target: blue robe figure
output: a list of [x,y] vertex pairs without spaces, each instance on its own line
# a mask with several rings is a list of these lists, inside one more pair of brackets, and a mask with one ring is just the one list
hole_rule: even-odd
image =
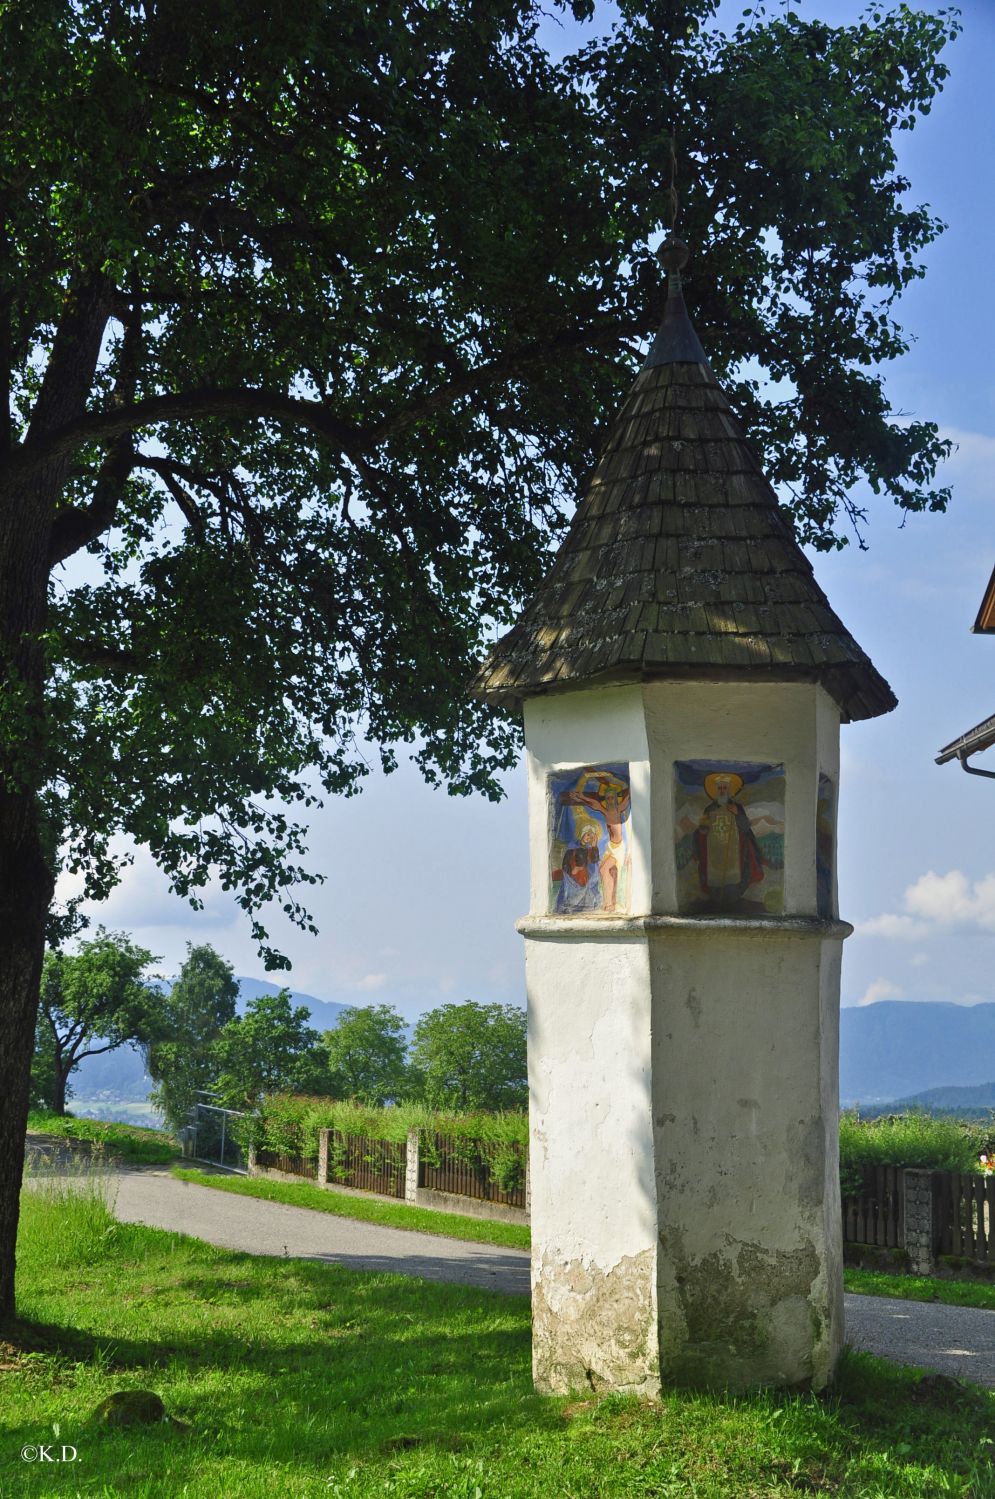
[[589,824],[582,829],[578,843],[566,850],[561,870],[554,872],[554,880],[559,874],[560,880],[556,903],[556,911],[559,915],[602,910],[603,898],[601,885],[599,840],[596,829]]

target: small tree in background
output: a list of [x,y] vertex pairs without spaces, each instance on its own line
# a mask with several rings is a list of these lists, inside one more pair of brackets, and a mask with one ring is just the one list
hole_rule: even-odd
[[48,952],[44,961],[33,1084],[36,1100],[60,1114],[65,1113],[69,1077],[83,1058],[112,1051],[132,1040],[148,1045],[162,1027],[162,993],[146,979],[146,969],[157,960],[148,950],[135,945],[122,933],[110,933],[100,928],[94,938],[81,944],[77,953]]
[[274,995],[261,995],[249,1001],[244,1016],[227,1022],[213,1046],[215,1088],[226,1105],[237,1109],[252,1108],[263,1094],[282,1092],[315,1094],[328,1092],[328,1062],[317,1031],[310,1027],[307,1007],[292,1007],[290,992],[284,988]]
[[476,1109],[494,1111],[525,1108],[528,1097],[526,1053],[526,1011],[510,1005],[466,1003],[445,1005],[424,1014],[416,1025],[411,1057],[420,1075],[425,1101],[432,1107],[464,1111]]
[[147,1048],[146,1065],[155,1085],[151,1098],[175,1129],[185,1124],[198,1090],[209,1088],[218,1069],[214,1046],[226,1025],[235,1019],[238,987],[232,968],[210,945],[188,945],[188,955],[169,994],[163,998],[162,1037]]
[[405,1024],[393,1006],[381,1004],[345,1008],[334,1028],[324,1033],[322,1043],[328,1055],[328,1085],[333,1097],[356,1100],[374,1107],[402,1098],[409,1087],[409,1070],[407,1064],[407,1038]]

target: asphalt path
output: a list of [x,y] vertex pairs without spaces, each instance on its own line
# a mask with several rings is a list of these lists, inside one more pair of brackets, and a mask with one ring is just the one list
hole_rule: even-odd
[[221,1191],[178,1180],[159,1171],[116,1172],[112,1179],[116,1195],[115,1212],[119,1220],[179,1231],[222,1247],[257,1254],[334,1262],[354,1270],[388,1272],[521,1295],[529,1295],[529,1253],[388,1227]]
[[[302,1208],[226,1193],[175,1179],[160,1169],[138,1169],[113,1172],[110,1178],[118,1219],[185,1233],[221,1247],[256,1254],[331,1262],[360,1271],[388,1272],[518,1295],[529,1294],[529,1257],[526,1252],[385,1227]],[[995,1388],[995,1311],[849,1294],[845,1295],[846,1337],[851,1346],[902,1364],[914,1366]]]

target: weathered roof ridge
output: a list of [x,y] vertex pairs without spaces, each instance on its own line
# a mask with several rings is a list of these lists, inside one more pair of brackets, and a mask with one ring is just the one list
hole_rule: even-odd
[[497,643],[477,674],[472,691],[495,705],[518,707],[526,697],[600,683],[691,677],[819,680],[839,704],[844,719],[871,718],[896,706],[893,692],[831,608],[721,387],[712,372],[686,312],[672,245],[669,294],[663,324],[621,410],[550,571],[512,629]]

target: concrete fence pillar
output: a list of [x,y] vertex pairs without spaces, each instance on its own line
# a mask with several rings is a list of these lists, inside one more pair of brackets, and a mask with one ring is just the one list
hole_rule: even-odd
[[247,1171],[249,1175],[255,1174],[257,1167],[257,1148],[254,1143],[249,1145],[247,1155]]
[[934,1269],[932,1174],[929,1170],[905,1169],[903,1175],[905,1247],[909,1262],[909,1270],[916,1275],[931,1275]]
[[319,1186],[328,1186],[328,1181],[329,1139],[330,1131],[327,1127],[318,1131],[318,1155],[317,1182]]
[[417,1203],[418,1199],[419,1171],[419,1130],[415,1128],[408,1131],[406,1145],[405,1196],[405,1201],[411,1203]]

